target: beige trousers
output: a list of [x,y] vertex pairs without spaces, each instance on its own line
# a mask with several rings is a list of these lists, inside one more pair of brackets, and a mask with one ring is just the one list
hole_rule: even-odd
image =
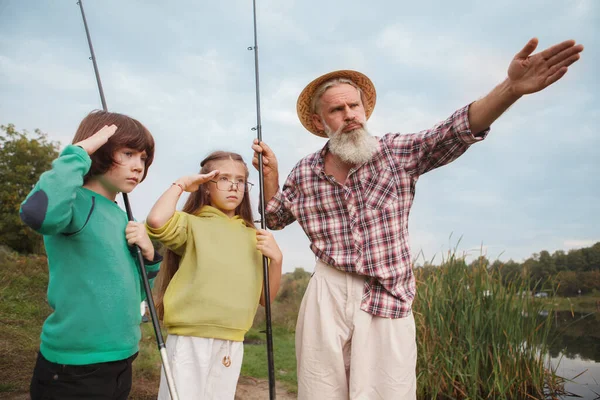
[[416,362],[417,354],[413,314],[405,318],[395,319],[377,317],[360,310],[365,278],[358,275],[342,272],[317,260],[315,270],[302,301],[296,328],[296,347],[299,400],[335,400],[416,399]]

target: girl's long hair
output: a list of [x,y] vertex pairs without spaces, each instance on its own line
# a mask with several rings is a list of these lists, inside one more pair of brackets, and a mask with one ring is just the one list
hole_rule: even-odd
[[[165,254],[157,279],[158,290],[156,303],[156,307],[160,320],[164,315],[164,306],[163,299],[168,286],[171,280],[179,268],[181,257],[170,250],[166,249]],[[206,174],[214,170],[216,161],[230,160],[239,162],[243,164],[245,169],[245,176],[247,181],[249,173],[248,168],[243,159],[239,154],[231,152],[221,151],[215,151],[207,156],[200,164],[200,174]],[[201,185],[197,191],[190,194],[182,210],[183,212],[196,215],[203,206],[210,205],[210,201],[207,191],[207,186],[210,182]],[[244,222],[246,226],[255,229],[249,195],[249,192],[245,192],[241,203],[235,210],[235,215],[240,216]]]

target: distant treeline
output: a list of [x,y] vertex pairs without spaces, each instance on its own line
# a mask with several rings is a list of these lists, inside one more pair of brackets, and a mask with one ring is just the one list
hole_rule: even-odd
[[[596,293],[600,294],[600,241],[590,247],[566,251],[560,250],[556,251],[552,254],[545,250],[535,254],[521,263],[512,260],[506,261],[495,260],[493,262],[482,256],[470,263],[470,267],[484,265],[499,278],[505,286],[518,280],[528,282],[530,289],[537,292],[544,291],[551,295],[568,296],[586,295]],[[426,276],[434,269],[438,267],[427,262],[424,266],[416,269],[418,276]]]

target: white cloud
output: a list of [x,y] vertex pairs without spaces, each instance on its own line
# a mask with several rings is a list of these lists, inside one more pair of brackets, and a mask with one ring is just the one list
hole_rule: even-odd
[[421,27],[414,27],[397,24],[383,28],[377,36],[376,43],[383,56],[387,57],[396,63],[415,71],[423,70],[426,74],[442,74],[456,86],[474,88],[479,90],[483,87],[488,90],[504,78],[510,59],[497,51],[491,52],[488,48],[471,44],[465,47],[463,38],[452,37],[450,32],[441,34],[437,30]]
[[239,68],[227,60],[222,58],[216,49],[210,49],[201,54],[197,54],[185,53],[178,57],[175,63],[176,73],[180,74],[193,82],[198,80],[204,85],[209,86],[213,91],[215,88],[227,87],[231,85],[232,78],[238,77],[239,72]]
[[597,16],[598,4],[598,2],[594,0],[574,0],[575,5],[572,9],[572,17],[577,18],[582,18],[591,17],[595,15]]
[[[257,18],[259,41],[259,49],[263,36],[270,37],[276,35],[279,41],[286,43],[287,46],[306,45],[309,43],[309,34],[299,26],[293,17],[293,13],[295,2],[290,0],[284,1],[270,0],[261,3],[257,13]],[[248,15],[249,21],[252,15]]]
[[43,86],[49,89],[60,91],[70,91],[90,89],[94,84],[90,79],[89,75],[66,64],[64,60],[53,55],[44,50],[45,46],[43,42],[39,41],[24,41],[21,50],[32,54],[36,54],[35,60],[29,60],[22,58],[18,55],[14,58],[0,54],[0,79],[6,84],[30,88],[34,86]]
[[563,244],[566,249],[577,249],[585,247],[589,247],[600,241],[600,237],[596,238],[598,239],[571,239],[565,240],[564,239]]

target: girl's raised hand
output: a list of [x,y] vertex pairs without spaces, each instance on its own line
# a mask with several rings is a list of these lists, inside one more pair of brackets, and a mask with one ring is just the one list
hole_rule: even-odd
[[214,170],[207,174],[197,174],[183,177],[179,179],[174,183],[181,186],[184,191],[189,192],[194,192],[198,190],[200,185],[209,181],[217,176],[221,172],[218,170]]
[[109,126],[106,125],[94,134],[91,136],[73,145],[81,147],[90,155],[92,154],[102,146],[107,143],[110,137],[113,136],[117,129],[117,126],[113,124]]
[[275,262],[282,262],[282,253],[271,232],[261,229],[257,229],[256,235],[257,241],[257,248],[262,254],[270,259]]

